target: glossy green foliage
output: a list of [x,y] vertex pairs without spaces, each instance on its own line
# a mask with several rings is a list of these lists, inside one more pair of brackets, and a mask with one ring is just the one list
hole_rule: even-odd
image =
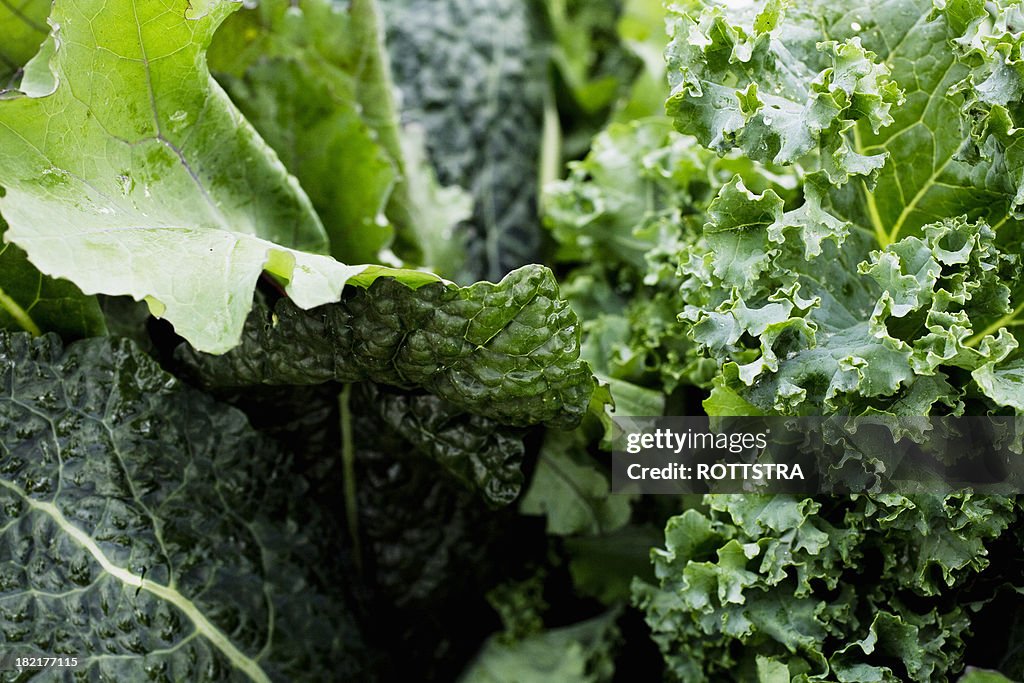
[[595,385],[588,365],[579,359],[580,328],[575,314],[559,296],[554,277],[547,268],[532,265],[513,272],[498,284],[481,283],[465,288],[437,283],[413,290],[390,279],[381,279],[341,302],[307,312],[282,299],[272,313],[256,311],[249,319],[240,345],[220,358],[182,349],[182,357],[193,365],[206,386],[225,387],[259,384],[310,384],[332,380],[353,382],[367,379],[397,387],[422,388],[462,409],[512,425],[547,424],[566,427],[576,426],[587,409]]

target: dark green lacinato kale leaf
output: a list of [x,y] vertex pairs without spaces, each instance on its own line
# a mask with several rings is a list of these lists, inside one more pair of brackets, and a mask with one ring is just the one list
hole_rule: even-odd
[[358,399],[376,411],[381,421],[406,440],[420,453],[436,462],[462,484],[481,493],[488,502],[494,505],[506,505],[515,500],[523,486],[523,475],[520,467],[524,453],[522,435],[487,418],[467,412],[436,396],[426,395],[391,394],[380,391],[373,385],[365,385]]
[[392,653],[390,676],[382,676],[387,680],[399,680],[415,670],[417,680],[451,680],[487,633],[467,630],[467,624],[490,624],[494,616],[484,597],[487,588],[532,550],[509,542],[509,530],[516,522],[510,510],[490,511],[481,506],[479,497],[442,474],[439,466],[416,452],[416,444],[401,437],[378,417],[376,407],[353,399],[353,438],[356,457],[358,528],[363,550],[365,577],[373,596],[373,618],[367,621],[365,637],[377,649]]
[[304,312],[285,298],[278,302],[272,314],[258,308],[248,319],[241,344],[223,356],[210,356],[182,346],[179,356],[197,372],[202,383],[216,388],[260,384],[307,384],[331,381],[353,382],[367,380],[399,387],[424,389],[461,409],[510,425],[546,424],[564,427],[576,426],[587,410],[595,384],[588,364],[579,359],[580,327],[571,307],[558,297],[558,288],[550,269],[529,265],[510,274],[498,284],[480,283],[465,288],[435,282],[414,290],[390,279],[380,279],[367,289],[356,291],[343,301]]
[[0,600],[0,642],[6,652],[80,657],[79,675],[98,681],[311,681],[365,678],[361,641],[336,585],[315,578],[335,561],[319,552],[315,522],[300,504],[302,485],[273,444],[255,433],[241,413],[179,383],[126,340],[90,339],[62,348],[56,337],[0,333]]
[[514,268],[536,261],[539,238],[536,209],[547,59],[528,3],[517,0],[384,0],[381,4],[387,23],[387,41],[394,77],[402,95],[402,122],[423,126],[429,155],[442,185],[459,185],[474,196],[473,217],[462,229],[470,232],[467,271],[458,280],[498,279]]

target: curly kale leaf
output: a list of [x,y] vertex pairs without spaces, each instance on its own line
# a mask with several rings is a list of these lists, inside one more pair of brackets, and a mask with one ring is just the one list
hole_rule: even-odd
[[218,358],[183,347],[180,356],[193,366],[206,386],[226,387],[259,384],[309,384],[333,380],[348,382],[367,380],[399,387],[424,389],[459,408],[510,425],[546,424],[569,427],[578,423],[586,411],[595,385],[588,365],[579,359],[580,325],[570,306],[558,297],[558,288],[551,271],[541,266],[528,266],[513,272],[498,284],[480,283],[465,288],[435,282],[413,290],[390,279],[378,279],[368,290],[357,290],[346,300],[309,311],[300,310],[287,299],[279,301],[271,317],[258,311],[248,319],[241,346]]
[[832,21],[855,14],[817,2],[792,7],[775,0],[756,5],[712,2],[682,3],[671,14],[674,35],[667,52],[669,80],[673,90],[666,105],[679,130],[695,135],[704,145],[721,153],[738,147],[752,160],[790,165],[815,152],[833,182],[842,183],[851,175],[875,175],[884,163],[886,155],[858,150],[845,134],[862,120],[875,131],[893,122],[892,110],[904,100],[887,64],[879,63],[857,36],[845,37],[849,26],[833,31]]
[[[722,369],[709,410],[737,408],[769,413],[890,412],[904,414],[1020,409],[1020,345],[1015,332],[1024,306],[1021,272],[1021,228],[1015,217],[1014,151],[1017,138],[989,121],[1012,99],[1011,87],[992,100],[998,66],[993,58],[1010,14],[993,18],[972,3],[947,3],[938,9],[917,0],[834,7],[816,3],[787,8],[771,1],[743,9],[696,2],[676,12],[676,38],[669,52],[678,87],[669,102],[677,108],[675,124],[713,147],[791,165],[803,197],[789,198],[771,188],[748,188],[743,177],[726,184],[703,210],[706,219],[701,236],[679,252],[683,275],[683,316],[705,355]],[[826,100],[840,102],[842,91],[849,96],[844,109],[824,128],[808,118]],[[897,87],[906,103],[894,108],[884,94]],[[842,66],[839,48],[856,51],[856,60]],[[860,157],[872,159],[869,169],[847,164]],[[699,123],[719,126],[715,135],[702,133]],[[750,97],[771,91],[762,104]],[[729,83],[730,92],[710,86]]]
[[796,179],[746,159],[719,157],[699,146],[693,138],[673,131],[669,119],[655,116],[626,124],[613,124],[595,138],[587,158],[569,164],[569,177],[548,186],[545,198],[545,222],[558,244],[557,259],[580,266],[570,274],[562,290],[585,319],[583,354],[601,376],[642,385],[656,383],[667,393],[683,383],[705,384],[714,365],[697,356],[685,322],[679,320],[680,290],[685,281],[677,272],[680,251],[697,238],[706,219],[704,212],[721,187],[738,175],[751,187],[789,197],[796,185]]
[[315,522],[299,503],[303,484],[274,445],[254,432],[241,413],[179,383],[128,341],[93,338],[63,348],[53,334],[40,338],[0,332],[0,559],[0,642],[5,650],[37,655],[79,655],[84,676],[98,680],[255,681],[315,681],[364,676],[360,639],[336,585],[317,576],[335,561],[321,552]]
[[658,583],[634,583],[634,600],[647,613],[647,620],[672,672],[681,680],[697,682],[715,680],[843,681],[849,683],[892,683],[948,680],[963,667],[964,648],[970,625],[968,608],[949,599],[958,590],[976,599],[975,608],[994,597],[995,593],[976,594],[968,589],[992,579],[1023,581],[1021,575],[1002,576],[998,565],[989,570],[988,549],[1011,524],[1020,524],[1020,506],[1013,499],[964,495],[944,498],[923,496],[912,499],[896,495],[815,501],[784,496],[706,496],[709,513],[690,510],[668,522],[664,548],[651,551]]

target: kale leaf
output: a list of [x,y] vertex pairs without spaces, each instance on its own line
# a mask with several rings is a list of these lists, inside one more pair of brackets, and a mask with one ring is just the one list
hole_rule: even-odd
[[255,433],[241,413],[179,383],[128,341],[96,337],[63,347],[53,334],[34,339],[26,333],[0,333],[0,529],[0,637],[6,650],[33,656],[79,656],[84,676],[107,680],[230,681],[317,681],[370,675],[343,589],[321,577],[339,571],[334,559],[321,553],[315,516],[301,506],[303,483],[273,443]]
[[595,386],[588,364],[579,359],[580,327],[573,310],[561,299],[551,270],[531,265],[513,272],[498,284],[481,283],[465,288],[435,282],[415,290],[385,278],[337,303],[304,312],[285,298],[276,303],[273,314],[257,310],[248,319],[240,346],[221,356],[210,356],[182,346],[179,355],[208,387],[233,387],[258,384],[307,384],[331,381],[351,382],[368,380],[399,387],[422,388],[461,409],[510,425],[546,424],[568,427],[578,424],[588,407]]

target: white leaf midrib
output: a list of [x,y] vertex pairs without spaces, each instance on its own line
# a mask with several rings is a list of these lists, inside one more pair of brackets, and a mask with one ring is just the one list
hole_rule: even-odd
[[113,563],[94,540],[83,530],[71,523],[55,504],[36,500],[27,495],[25,491],[13,483],[0,479],[0,487],[10,490],[23,499],[31,509],[48,517],[65,533],[88,552],[106,573],[125,584],[148,592],[176,607],[191,620],[199,633],[204,637],[236,667],[257,683],[272,683],[258,662],[246,655],[219,629],[204,615],[194,603],[175,589],[141,577]]

